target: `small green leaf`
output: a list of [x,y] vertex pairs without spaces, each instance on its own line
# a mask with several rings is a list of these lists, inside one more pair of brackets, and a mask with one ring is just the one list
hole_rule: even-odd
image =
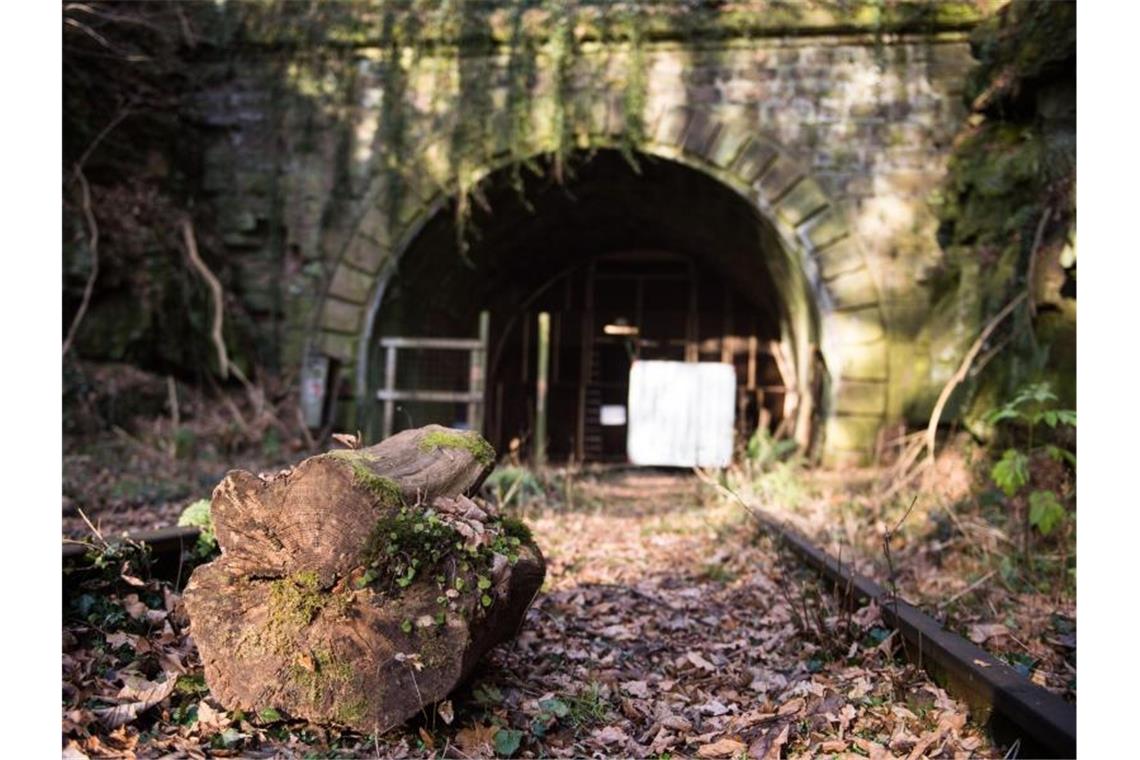
[[1064,518],[1066,513],[1064,508],[1057,499],[1056,495],[1050,491],[1035,491],[1030,494],[1029,499],[1030,510],[1029,517],[1030,524],[1037,528],[1042,535],[1048,536],[1053,530]]
[[477,585],[479,590],[486,590],[490,588],[492,584],[491,580],[483,576],[479,576]]
[[504,729],[500,729],[495,733],[493,743],[497,755],[504,757],[511,757],[518,749],[521,743],[522,736],[522,732],[517,730]]
[[493,601],[492,597],[484,593],[481,598],[481,603],[483,607],[489,607],[492,605]]
[[570,713],[570,708],[563,702],[557,699],[548,699],[539,702],[539,707],[543,710],[551,713],[560,718],[565,717]]
[[478,685],[474,690],[473,695],[476,702],[481,705],[496,705],[502,702],[503,696],[501,692],[496,686],[489,684]]
[[1015,449],[1007,449],[1003,455],[1002,459],[993,466],[990,474],[995,483],[1008,497],[1012,497],[1029,480],[1028,469],[1028,457],[1020,451]]
[[400,627],[402,631],[406,634],[410,634],[413,629],[413,624],[410,619],[406,619],[401,622]]
[[258,712],[258,718],[260,722],[267,723],[274,722],[282,720],[282,717],[278,710],[274,708],[267,708]]
[[1076,458],[1073,453],[1065,449],[1054,445],[1050,444],[1045,446],[1046,453],[1053,459],[1059,462],[1067,462],[1074,467],[1076,466]]

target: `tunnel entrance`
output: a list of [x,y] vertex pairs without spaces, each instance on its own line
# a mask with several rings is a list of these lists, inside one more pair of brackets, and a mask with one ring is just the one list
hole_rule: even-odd
[[[793,435],[801,404],[811,403],[820,383],[797,372],[797,338],[789,312],[789,266],[776,236],[749,202],[705,173],[672,161],[638,155],[636,165],[614,150],[575,157],[573,173],[557,183],[550,165],[498,171],[485,178],[474,193],[467,252],[458,253],[454,207],[435,213],[408,244],[382,288],[369,354],[368,376],[373,398],[387,384],[439,393],[432,399],[401,399],[386,422],[379,402],[366,416],[371,437],[433,422],[453,426],[477,426],[500,452],[513,451],[526,458],[532,450],[539,376],[538,313],[549,314],[546,450],[551,461],[625,462],[631,368],[636,361],[712,362],[732,365],[736,376],[734,430],[739,442],[761,427],[776,436]],[[394,371],[386,367],[381,342],[406,337],[478,339],[481,312],[488,314],[483,354],[429,347],[404,350]]]

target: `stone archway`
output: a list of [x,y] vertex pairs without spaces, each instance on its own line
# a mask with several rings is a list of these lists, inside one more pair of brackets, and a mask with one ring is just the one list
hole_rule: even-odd
[[[785,149],[742,123],[715,119],[702,110],[674,106],[648,121],[647,139],[638,146],[638,152],[680,163],[709,175],[754,206],[779,239],[787,265],[783,296],[788,302],[797,378],[806,383],[816,351],[822,357],[832,382],[824,400],[824,452],[826,461],[867,460],[887,415],[889,369],[887,336],[879,287],[856,237],[850,232],[842,204],[827,195],[810,172]],[[440,138],[420,152],[426,170],[412,182],[392,221],[388,219],[382,181],[364,198],[342,243],[337,264],[324,295],[313,340],[315,349],[341,361],[353,379],[356,404],[368,403],[366,364],[375,318],[395,264],[426,222],[445,207],[458,188]],[[584,148],[620,146],[620,128],[612,106],[596,109],[590,122],[574,130]],[[505,144],[497,153],[502,159],[484,162],[476,176],[467,178],[468,186],[511,162]],[[553,144],[537,146],[536,155],[553,151]],[[800,416],[812,414],[811,406],[801,405]]]

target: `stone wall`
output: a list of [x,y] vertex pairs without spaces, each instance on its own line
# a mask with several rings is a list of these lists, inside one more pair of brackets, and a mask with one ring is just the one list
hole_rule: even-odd
[[[200,95],[196,113],[218,133],[205,159],[205,183],[238,276],[238,294],[253,312],[281,322],[280,363],[297,368],[308,351],[338,360],[337,395],[346,403],[362,395],[359,368],[384,274],[424,220],[492,170],[538,154],[613,145],[698,166],[749,199],[774,226],[803,287],[801,348],[819,344],[833,380],[826,448],[836,458],[867,455],[885,422],[929,411],[921,402],[941,380],[931,356],[958,353],[975,328],[949,316],[945,326],[932,325],[924,276],[940,257],[929,196],[940,187],[952,140],[965,115],[961,94],[971,59],[963,28],[934,27],[921,34],[869,34],[865,30],[723,39],[577,42],[570,60],[549,40],[522,56],[507,46],[490,46],[476,54],[444,47],[426,51],[363,44],[331,48],[321,57],[280,49],[256,51],[222,83]],[[638,108],[644,134],[630,140],[630,108]]]

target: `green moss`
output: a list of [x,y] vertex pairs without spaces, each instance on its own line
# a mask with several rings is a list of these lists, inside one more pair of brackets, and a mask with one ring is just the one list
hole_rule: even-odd
[[504,516],[501,520],[502,529],[505,536],[519,539],[520,542],[527,543],[533,541],[533,536],[531,530],[521,519],[511,516]]
[[376,457],[364,451],[347,449],[329,452],[328,456],[345,462],[352,468],[354,485],[367,491],[376,498],[379,503],[384,506],[396,507],[404,505],[403,494],[398,484],[390,478],[376,474],[367,463],[376,461]]
[[268,620],[262,629],[244,636],[237,643],[237,650],[244,654],[259,654],[267,651],[283,655],[292,647],[298,633],[310,624],[322,610],[327,609],[342,615],[346,613],[353,600],[352,592],[332,593],[321,589],[317,573],[310,571],[301,571],[289,577],[271,581],[268,608]]
[[429,452],[443,448],[456,448],[465,450],[471,453],[476,460],[485,465],[491,465],[496,460],[496,453],[491,445],[480,435],[473,431],[462,432],[440,431],[434,431],[425,435],[419,445],[422,451]]
[[323,596],[320,592],[318,575],[313,571],[301,571],[288,578],[276,580],[270,586],[270,608],[273,619],[296,628],[309,624],[325,603]]
[[372,494],[382,505],[395,507],[404,505],[403,495],[399,486],[394,480],[376,474],[363,464],[353,463],[354,484]]
[[335,656],[330,649],[321,647],[312,649],[310,655],[293,663],[289,671],[289,676],[307,702],[314,708],[322,708],[326,699],[332,702],[329,714],[349,723],[347,713],[352,714],[356,709],[363,710],[367,706],[360,707],[359,703],[364,700],[355,700],[348,706],[338,706],[338,697],[345,687],[351,685],[354,671],[348,662]]

